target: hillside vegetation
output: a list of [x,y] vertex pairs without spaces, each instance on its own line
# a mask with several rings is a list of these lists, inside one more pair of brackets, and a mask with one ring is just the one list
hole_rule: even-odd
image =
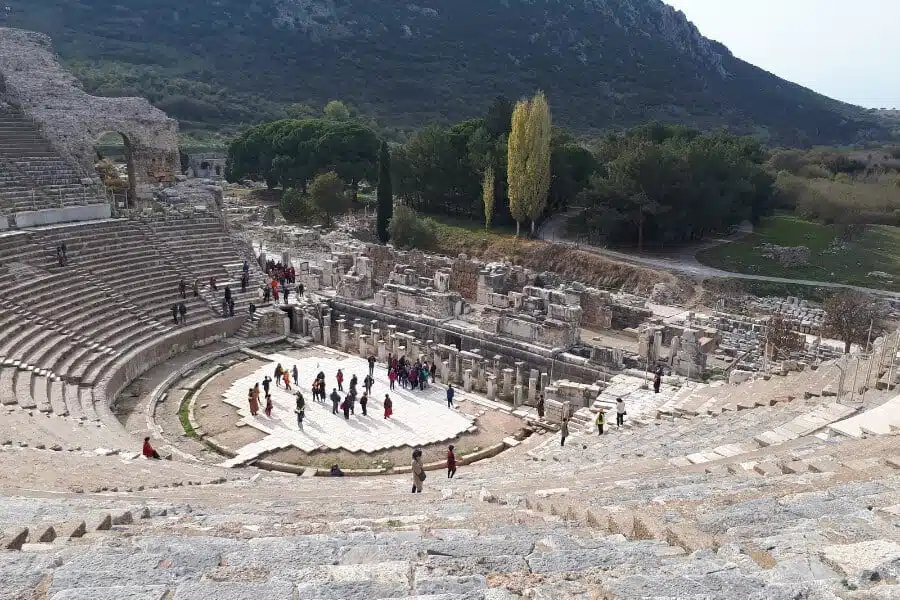
[[513,0],[506,2],[420,0],[412,3],[377,0],[222,0],[212,3],[188,3],[172,0],[78,0],[31,0],[12,4],[8,25],[46,32],[54,37],[59,53],[92,92],[104,95],[141,95],[179,119],[185,129],[229,127],[275,119],[309,117],[330,99],[343,99],[399,136],[428,122],[451,123],[484,111],[498,92],[516,98],[542,88],[555,102],[555,122],[578,134],[625,128],[649,120],[683,123],[707,131],[721,126],[783,144],[846,143],[886,135],[886,130],[874,116],[785,81],[733,57],[726,47],[702,37],[683,14],[657,0],[593,0],[589,1]]

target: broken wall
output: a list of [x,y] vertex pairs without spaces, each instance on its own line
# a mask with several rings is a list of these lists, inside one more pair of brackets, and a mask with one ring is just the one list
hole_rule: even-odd
[[59,153],[93,176],[93,164],[96,156],[95,145],[104,134],[117,133],[123,136],[134,183],[133,193],[138,199],[147,200],[152,198],[152,188],[158,184],[173,184],[180,169],[177,122],[142,98],[108,98],[91,96],[82,89],[80,82],[60,65],[54,52],[51,39],[44,34],[9,28],[0,28],[0,74],[5,82],[5,94],[8,101],[16,105],[41,128],[42,134]]

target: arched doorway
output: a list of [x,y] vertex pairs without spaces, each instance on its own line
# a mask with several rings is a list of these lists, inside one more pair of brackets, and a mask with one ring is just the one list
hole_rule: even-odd
[[99,136],[94,145],[95,155],[94,168],[96,176],[102,181],[111,200],[116,208],[129,208],[134,206],[135,192],[135,172],[132,153],[132,144],[127,136],[118,132],[106,132]]

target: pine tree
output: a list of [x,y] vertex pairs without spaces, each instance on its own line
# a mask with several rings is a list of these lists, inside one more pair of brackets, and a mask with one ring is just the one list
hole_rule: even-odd
[[494,203],[495,175],[493,166],[489,165],[486,169],[484,174],[482,196],[484,208],[485,224],[485,228],[490,229],[493,215]]
[[390,155],[386,141],[382,143],[379,158],[379,177],[377,191],[377,236],[382,243],[386,243],[390,239],[388,228],[391,219],[393,215],[393,194],[392,189]]
[[510,212],[517,223],[517,235],[519,234],[521,222],[527,218],[531,219],[532,234],[534,232],[536,219],[540,216],[546,206],[550,183],[550,150],[551,128],[549,108],[543,92],[538,92],[532,99],[519,101],[513,112],[511,130],[508,143],[508,179]]

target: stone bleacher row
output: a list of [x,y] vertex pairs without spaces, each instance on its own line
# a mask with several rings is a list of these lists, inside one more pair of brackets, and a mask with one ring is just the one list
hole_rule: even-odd
[[[492,461],[465,468],[454,481],[428,478],[425,495],[409,495],[406,477],[312,480],[268,474],[253,480],[78,499],[0,500],[0,529],[6,532],[0,557],[0,598],[34,588],[44,580],[47,597],[70,600],[137,598],[304,598],[330,600],[349,598],[391,599],[424,597],[445,600],[540,598],[656,598],[662,600],[714,598],[792,599],[893,598],[896,591],[900,503],[900,461],[880,458],[891,445],[881,439],[848,442],[798,456],[796,450],[769,458],[783,468],[778,473],[717,466],[702,470],[669,468],[648,473],[593,473],[585,469],[564,488],[539,489],[540,484],[553,485],[538,465],[528,464],[532,477],[522,478],[522,460]],[[834,595],[830,590],[870,590],[874,596]]]
[[[227,281],[223,260],[233,264],[239,257],[234,248],[227,254],[230,241],[216,218],[202,218],[195,221],[178,221],[179,225],[192,225],[191,232],[186,234],[197,253],[170,253],[166,248],[179,246],[184,239],[176,226],[162,226],[158,231],[130,220],[108,220],[81,224],[63,225],[0,235],[0,362],[0,400],[4,403],[77,418],[97,419],[93,389],[117,359],[138,348],[181,330],[172,320],[171,306],[182,301],[177,290],[181,276],[188,280],[187,325],[194,328],[223,318],[205,298],[193,298],[189,274],[221,273],[220,283],[239,291],[235,281]],[[59,267],[54,250],[61,242],[67,245],[68,265]],[[206,241],[216,252],[205,252],[200,249]]]
[[7,106],[0,106],[0,214],[14,214],[19,212],[106,202],[95,187],[83,185],[82,176],[74,167],[61,157],[41,135],[37,127],[18,110]]

